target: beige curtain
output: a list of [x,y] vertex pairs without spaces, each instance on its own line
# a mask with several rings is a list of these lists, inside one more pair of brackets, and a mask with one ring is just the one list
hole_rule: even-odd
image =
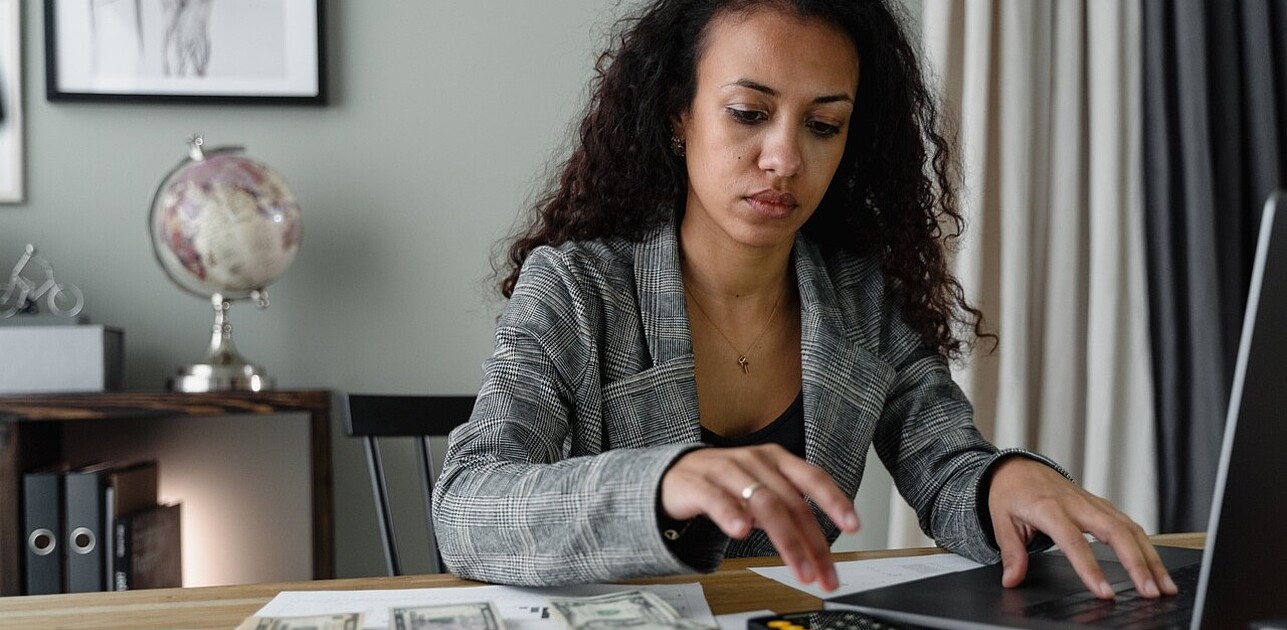
[[[1140,11],[1137,0],[926,0],[923,39],[926,62],[943,95],[946,118],[955,121],[963,171],[962,206],[969,226],[953,264],[971,299],[981,307],[1002,340],[995,354],[976,353],[957,375],[975,405],[980,430],[1001,447],[1020,446],[1040,451],[1065,465],[1085,488],[1110,499],[1150,531],[1157,530],[1156,461],[1144,262],[1139,55]],[[892,500],[890,546],[928,545],[905,502]]]

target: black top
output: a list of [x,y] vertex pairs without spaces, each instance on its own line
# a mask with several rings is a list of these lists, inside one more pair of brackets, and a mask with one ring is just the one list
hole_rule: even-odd
[[703,426],[701,432],[703,442],[718,447],[735,447],[774,443],[778,444],[801,459],[805,459],[805,439],[803,405],[803,392],[801,391],[787,409],[773,422],[761,429],[747,435],[736,438],[726,438],[715,433]]

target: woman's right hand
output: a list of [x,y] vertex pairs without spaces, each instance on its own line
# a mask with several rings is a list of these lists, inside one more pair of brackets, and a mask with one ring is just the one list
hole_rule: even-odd
[[809,496],[845,532],[857,532],[859,521],[852,502],[827,473],[775,444],[745,447],[697,449],[682,456],[668,469],[661,482],[661,505],[670,519],[683,520],[704,515],[731,538],[744,539],[754,527],[767,534],[785,563],[802,583],[817,582],[822,589],[829,591],[839,587],[828,543],[804,497]]

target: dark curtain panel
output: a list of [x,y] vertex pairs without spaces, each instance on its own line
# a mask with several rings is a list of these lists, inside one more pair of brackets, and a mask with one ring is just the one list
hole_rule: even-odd
[[1287,2],[1278,0],[1145,0],[1143,7],[1143,48],[1145,217],[1159,449],[1160,531],[1202,531],[1206,530],[1260,214],[1267,195],[1287,182]]

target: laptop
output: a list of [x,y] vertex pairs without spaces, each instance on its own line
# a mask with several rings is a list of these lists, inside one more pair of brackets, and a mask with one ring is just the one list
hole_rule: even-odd
[[1287,216],[1275,221],[1276,211],[1287,211],[1287,193],[1280,191],[1270,197],[1263,213],[1209,523],[1205,551],[1157,547],[1182,594],[1150,601],[1139,597],[1111,549],[1099,543],[1092,545],[1110,583],[1119,594],[1115,602],[1097,600],[1086,590],[1065,556],[1056,551],[1032,556],[1027,579],[1019,588],[1002,589],[1000,564],[833,598],[825,602],[827,608],[850,608],[890,621],[934,628],[1248,628],[1252,622],[1287,619]]

